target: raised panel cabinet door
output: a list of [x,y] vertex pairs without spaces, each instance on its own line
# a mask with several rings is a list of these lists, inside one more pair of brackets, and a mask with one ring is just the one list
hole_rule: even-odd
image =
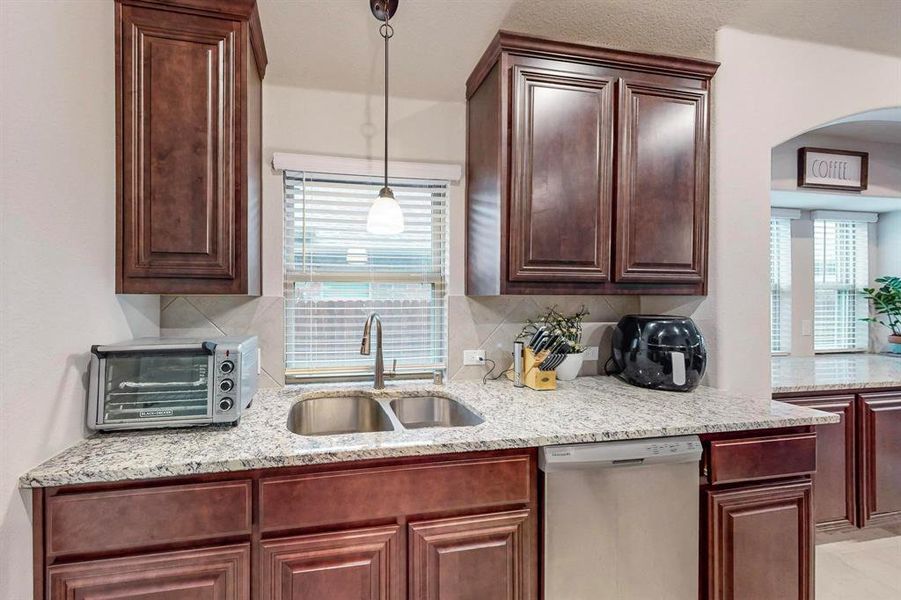
[[401,600],[404,568],[400,563],[398,541],[399,525],[316,534],[261,542],[260,573],[261,600]]
[[158,600],[250,600],[250,551],[249,544],[235,546],[171,552],[57,565],[48,568],[48,600],[118,600],[123,599]]
[[706,491],[707,537],[707,600],[807,600],[813,597],[811,559],[813,535],[812,504],[812,483],[808,480],[786,483]]
[[514,65],[513,70],[512,186],[509,231],[509,276],[510,281],[553,282],[603,282],[609,280],[612,181],[613,85],[611,78],[595,77],[556,70]]
[[855,526],[857,522],[857,472],[855,444],[856,431],[855,398],[851,395],[781,399],[781,401],[841,415],[841,423],[816,426],[817,468],[814,478],[814,519],[819,529],[831,529]]
[[862,507],[862,526],[882,521],[901,521],[901,392],[861,394],[859,404]]
[[531,549],[531,536],[527,534],[529,510],[507,512],[418,522],[409,524],[410,598],[414,600],[523,600],[532,598]]
[[240,217],[235,174],[240,163],[239,144],[234,131],[241,125],[236,115],[239,92],[237,64],[243,66],[240,22],[123,5],[119,7],[121,117],[119,140],[121,157],[120,291],[167,291],[148,287],[148,280],[195,279],[224,280],[222,291],[228,291],[240,268],[236,252],[241,243]]
[[620,282],[671,283],[697,283],[705,281],[706,270],[709,157],[707,91],[667,86],[635,81],[619,80],[618,153],[618,173],[616,203],[615,280]]

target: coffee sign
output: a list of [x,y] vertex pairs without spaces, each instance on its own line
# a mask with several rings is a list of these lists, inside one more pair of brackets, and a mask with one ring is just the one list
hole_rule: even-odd
[[851,151],[807,147],[803,147],[798,149],[798,186],[808,188],[859,191],[866,189],[867,185],[868,153]]

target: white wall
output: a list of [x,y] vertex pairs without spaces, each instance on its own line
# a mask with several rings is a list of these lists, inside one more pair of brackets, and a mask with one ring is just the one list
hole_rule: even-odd
[[[263,84],[263,158],[264,162],[263,203],[263,277],[264,295],[282,295],[282,267],[283,201],[282,174],[271,169],[272,153],[277,151],[381,159],[383,155],[383,97],[379,96]],[[465,103],[433,101],[391,97],[389,109],[390,159],[404,161],[465,163]],[[460,184],[451,186],[448,196],[450,219],[450,277],[449,294],[463,294],[464,204],[465,183],[461,180]]]
[[[790,355],[795,356],[811,356],[815,355],[813,331],[815,308],[814,253],[814,224],[811,211],[802,210],[800,218],[791,220],[791,339]],[[881,242],[878,223],[870,223],[868,227],[868,260],[870,281],[879,275],[878,254]],[[880,220],[886,215],[879,215]],[[808,326],[805,331],[805,320]]]
[[[873,210],[865,200],[870,196],[897,198],[897,209],[901,211],[901,144],[874,143],[870,141],[827,135],[814,131],[796,137],[772,148],[771,189],[785,191],[803,191],[810,208],[869,212]],[[834,148],[869,152],[868,188],[860,192],[845,192],[806,189],[797,187],[797,149],[806,146]],[[814,342],[812,335],[803,335],[803,321],[812,323],[814,318],[813,243],[813,223],[808,210],[803,210],[801,219],[792,221],[792,311],[791,354],[797,356],[813,356]],[[889,218],[889,225],[873,224],[869,225],[870,265],[870,279],[883,275],[883,267],[879,264],[878,255],[887,253],[880,248],[885,244],[889,250],[901,242],[901,228],[893,227],[894,220]],[[872,326],[872,350],[879,351],[883,344],[878,326]],[[781,197],[775,205],[780,206],[787,201],[787,197]],[[880,222],[893,213],[880,213]]]
[[[791,224],[791,339],[790,353],[795,356],[812,356],[814,352],[813,326],[815,299],[814,272],[814,224],[808,211],[803,211],[802,218],[793,220]],[[804,326],[806,320],[807,324],[806,336]]]
[[722,65],[713,82],[713,199],[711,207],[710,275],[709,298],[697,309],[697,318],[712,325],[714,384],[727,389],[764,394],[769,393],[769,339],[760,333],[768,330],[769,315],[768,286],[769,203],[771,148],[825,123],[850,114],[901,104],[901,59],[724,28],[717,32],[716,55]]
[[[901,197],[901,144],[878,143],[811,132],[792,139],[775,147],[772,152],[772,189],[810,192],[831,195]],[[797,188],[797,149],[806,146],[843,149],[847,150],[864,151],[869,153],[868,170],[868,188],[859,192],[835,192]],[[848,206],[846,210],[855,210],[853,206]]]
[[[871,275],[875,276],[890,275],[901,277],[901,211],[881,214],[878,225],[878,246],[875,271],[871,270]],[[887,351],[887,343],[888,330],[881,326],[872,328],[871,341],[875,352]]]
[[2,0],[0,7],[0,70],[0,237],[2,241],[0,289],[0,528],[0,599],[25,600],[31,597],[30,495],[17,490],[18,476],[83,436],[87,351],[92,343],[112,342],[138,335],[154,335],[158,330],[158,296],[118,297],[114,295],[115,208],[114,75],[114,2],[77,0],[49,2]]
[[[771,152],[775,146],[836,118],[870,109],[901,104],[901,59],[744,32],[727,28],[718,32],[717,59],[723,63],[714,80],[710,260],[710,293],[706,299],[692,298],[642,297],[642,312],[668,311],[692,315],[707,336],[711,354],[709,384],[750,393],[769,394],[769,342],[759,332],[766,331],[769,318],[767,257]],[[294,151],[355,156],[380,157],[381,97],[264,85],[264,160],[270,160],[273,151]],[[465,108],[464,104],[392,98],[392,158],[462,162],[465,156]],[[264,177],[264,294],[281,295],[281,175],[271,172]],[[462,294],[463,277],[463,185],[451,191],[451,250],[450,295]]]
[[[381,159],[383,97],[264,84],[263,118],[264,174],[264,296],[282,295],[282,251],[283,201],[282,174],[271,170],[271,156],[278,151]],[[555,297],[539,296],[495,298],[464,298],[464,271],[465,181],[449,189],[448,378],[480,379],[487,368],[461,365],[463,349],[484,349],[492,360],[503,366],[508,362],[513,338],[518,334],[527,318],[538,316],[545,308],[556,304],[563,310],[577,310],[583,303],[592,313],[585,323],[584,342],[601,347],[600,361],[586,362],[582,372],[595,374],[609,351],[612,325],[621,315],[638,311],[638,299],[633,297]],[[447,162],[463,165],[465,158],[465,103],[428,101],[393,96],[390,101],[390,157],[395,160]]]
[[889,213],[883,213],[877,225],[878,229],[878,246],[875,275],[888,275],[901,276],[901,210]]

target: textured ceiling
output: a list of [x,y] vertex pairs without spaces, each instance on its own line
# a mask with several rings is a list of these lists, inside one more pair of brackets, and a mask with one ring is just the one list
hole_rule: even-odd
[[[499,28],[568,40],[634,50],[713,58],[715,30],[725,25],[751,31],[901,56],[901,0],[401,0],[395,20],[396,35],[391,44],[391,95],[444,100],[463,100],[465,80],[485,47]],[[262,23],[270,59],[267,81],[278,84],[367,93],[382,93],[382,49],[377,23],[369,11],[367,0],[259,0]]]

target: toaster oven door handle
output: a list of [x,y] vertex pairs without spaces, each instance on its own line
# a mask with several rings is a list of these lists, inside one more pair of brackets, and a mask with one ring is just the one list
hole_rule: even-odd
[[216,343],[207,341],[200,343],[182,343],[162,344],[140,345],[125,345],[109,346],[93,345],[90,351],[101,359],[109,354],[122,353],[147,352],[195,351],[201,350],[210,355],[215,354]]

